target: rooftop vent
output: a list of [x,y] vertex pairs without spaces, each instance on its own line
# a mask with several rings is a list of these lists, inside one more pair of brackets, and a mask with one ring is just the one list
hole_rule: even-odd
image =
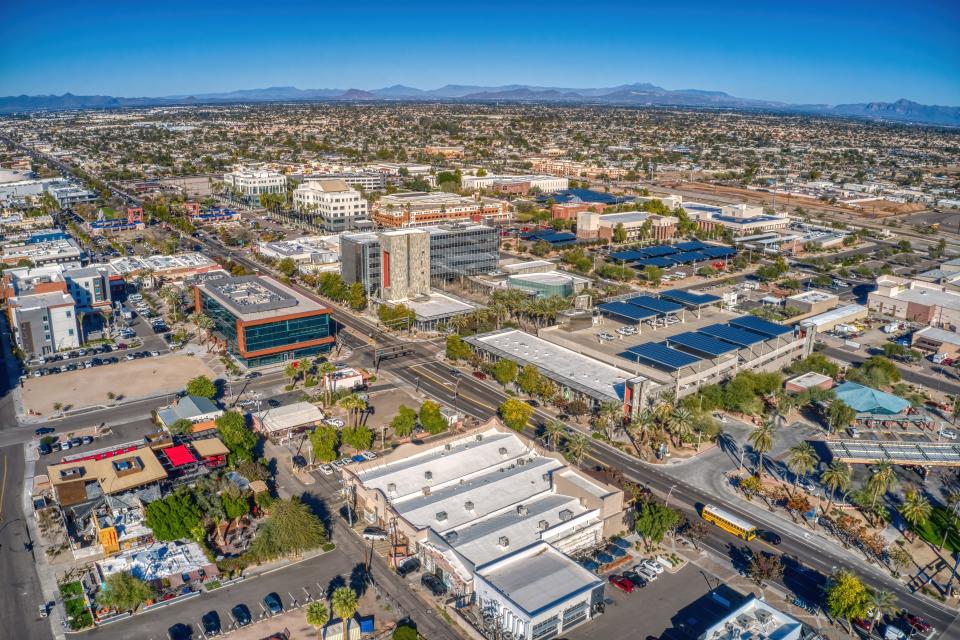
[[444,447],[446,451],[447,450],[448,451],[452,449],[452,445],[450,443],[446,443]]
[[436,513],[436,520],[440,522],[446,521],[448,516],[447,512],[445,511],[440,511]]
[[573,518],[573,512],[569,509],[564,509],[559,512],[559,517],[562,522],[567,522]]
[[482,441],[483,439],[483,435],[481,434],[477,434],[475,437],[476,441]]
[[498,451],[501,456],[505,456],[508,454],[508,450],[504,447],[500,447]]
[[500,536],[498,541],[498,545],[503,548],[505,548],[509,547],[509,538],[506,536]]
[[521,466],[523,466],[525,463],[526,462],[524,458],[520,458],[517,460],[517,464]]
[[455,543],[458,539],[458,532],[454,531],[450,531],[445,534],[445,538],[448,543]]
[[464,507],[466,511],[473,511],[475,506],[473,501],[467,501],[464,503]]
[[538,522],[538,529],[542,531],[546,530],[549,526],[549,524],[547,520],[543,519]]
[[521,504],[516,507],[516,511],[518,515],[527,515],[528,511],[527,507],[525,505]]
[[427,496],[431,495],[431,490],[429,486],[424,486],[422,489],[422,494],[423,496]]
[[389,483],[387,487],[387,489],[388,493],[395,494],[397,490],[396,484],[394,483]]
[[427,480],[431,480],[433,479],[433,475],[431,471],[425,471],[424,474],[424,478]]

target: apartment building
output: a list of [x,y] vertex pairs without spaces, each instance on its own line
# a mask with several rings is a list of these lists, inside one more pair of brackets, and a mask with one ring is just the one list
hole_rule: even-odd
[[358,220],[367,220],[367,202],[360,193],[342,180],[313,179],[300,184],[293,192],[294,207],[298,211],[315,217],[316,221],[326,232],[340,232],[353,229]]
[[4,244],[0,253],[0,262],[6,265],[17,265],[23,263],[28,263],[33,266],[41,266],[51,264],[58,264],[70,267],[81,267],[84,253],[73,238],[58,238],[48,240],[36,241],[31,240]]
[[119,278],[108,265],[102,264],[90,265],[86,267],[67,267],[57,264],[51,264],[40,267],[19,267],[4,271],[0,293],[0,299],[7,299],[18,296],[27,295],[48,284],[61,282],[66,285],[66,292],[70,294],[75,302],[78,311],[91,312],[103,309],[109,309],[111,305],[111,280]]
[[508,202],[487,198],[471,198],[443,192],[406,192],[382,196],[373,214],[373,219],[384,227],[401,228],[434,225],[445,222],[467,221],[480,222],[502,222],[508,220],[510,215],[510,208]]
[[285,176],[275,171],[240,168],[223,175],[224,186],[246,204],[259,205],[260,196],[268,194],[285,194],[287,190],[287,180]]
[[80,347],[81,337],[78,325],[75,301],[67,291],[66,283],[59,281],[39,285],[23,295],[15,296],[7,300],[8,319],[14,343],[28,358],[47,355],[60,351]]
[[528,158],[532,170],[551,175],[575,177],[599,178],[603,176],[613,179],[623,178],[628,170],[617,167],[602,167],[571,160],[547,157]]

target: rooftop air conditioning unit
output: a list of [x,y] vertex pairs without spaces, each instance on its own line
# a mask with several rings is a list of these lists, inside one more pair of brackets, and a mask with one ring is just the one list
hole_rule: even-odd
[[452,449],[452,445],[450,443],[446,443],[444,447],[446,451],[447,450],[448,451]]
[[458,532],[454,531],[450,531],[445,534],[445,538],[448,543],[455,543],[458,539]]
[[500,536],[498,541],[498,545],[503,548],[505,548],[509,547],[509,538],[506,536]]
[[563,509],[558,513],[561,522],[567,522],[573,518],[573,512],[569,509]]
[[482,441],[483,439],[483,435],[481,434],[477,434],[474,438],[478,441]]
[[526,462],[524,458],[520,458],[517,460],[517,464],[521,466],[523,466]]
[[422,492],[423,496],[427,496],[431,495],[431,490],[429,486],[425,486],[422,488]]
[[523,515],[527,515],[528,511],[527,507],[525,505],[521,504],[517,506],[516,510],[517,514],[523,516]]
[[442,522],[447,520],[448,515],[446,511],[441,511],[436,513],[436,520],[440,522]]
[[424,474],[424,478],[427,480],[431,480],[433,479],[433,475],[431,471],[425,471]]
[[503,456],[507,455],[508,451],[505,447],[501,447],[500,449],[499,447],[499,453],[502,457]]
[[542,531],[543,531],[550,527],[548,521],[544,519],[545,520],[540,520],[538,523],[538,529]]
[[396,484],[394,483],[389,483],[387,487],[387,489],[388,493],[395,494],[397,490]]
[[475,506],[473,501],[467,501],[464,503],[464,507],[466,511],[473,511]]

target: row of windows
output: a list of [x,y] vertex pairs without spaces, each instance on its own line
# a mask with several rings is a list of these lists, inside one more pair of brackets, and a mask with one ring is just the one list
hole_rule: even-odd
[[330,333],[329,314],[323,314],[288,320],[284,320],[245,328],[245,343],[246,351],[250,352],[291,345],[312,340],[328,337]]

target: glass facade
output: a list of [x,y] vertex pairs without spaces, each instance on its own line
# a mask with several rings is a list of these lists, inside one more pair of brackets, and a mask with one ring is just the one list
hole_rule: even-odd
[[201,296],[202,310],[206,315],[210,317],[213,323],[213,331],[220,335],[218,336],[227,342],[228,349],[231,353],[236,355],[238,351],[236,324],[236,317],[225,307],[216,300],[201,291]]
[[249,326],[244,328],[245,351],[253,352],[280,347],[327,337],[330,335],[329,314],[324,314]]
[[436,231],[431,229],[430,240],[431,280],[449,280],[464,276],[488,273],[496,269],[499,249],[499,232],[493,227],[470,225],[459,229],[455,226],[443,227]]

